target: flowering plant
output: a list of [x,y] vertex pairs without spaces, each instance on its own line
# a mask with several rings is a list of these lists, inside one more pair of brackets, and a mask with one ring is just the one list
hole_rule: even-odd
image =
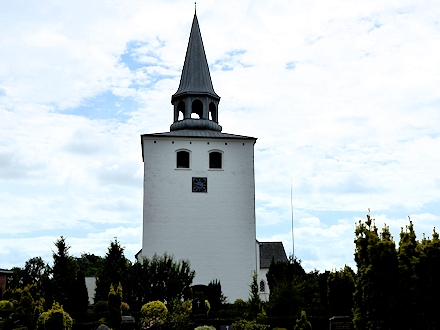
[[162,320],[158,317],[151,319],[144,319],[141,330],[144,330],[156,327],[159,327],[164,324],[164,321]]

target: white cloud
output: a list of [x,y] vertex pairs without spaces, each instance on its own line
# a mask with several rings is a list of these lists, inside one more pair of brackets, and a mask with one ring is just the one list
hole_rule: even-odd
[[[307,267],[330,268],[353,262],[353,212],[364,214],[369,207],[378,214],[377,221],[388,221],[391,227],[406,225],[405,213],[412,214],[418,236],[424,231],[428,236],[439,217],[440,185],[440,121],[439,102],[440,68],[438,56],[440,45],[436,15],[440,4],[424,1],[372,1],[361,3],[346,1],[277,2],[225,1],[220,6],[212,0],[197,6],[198,16],[215,90],[222,97],[218,116],[225,132],[259,137],[254,150],[258,236],[282,240],[290,250],[291,188],[295,224],[298,228],[297,253]],[[142,221],[142,164],[139,134],[167,131],[172,120],[171,95],[177,90],[194,8],[183,1],[85,2],[57,4],[46,2],[36,4],[26,2],[0,4],[0,198],[0,222],[5,229],[0,240],[16,235],[7,242],[10,251],[27,240],[35,239],[32,244],[53,244],[53,237],[42,233],[47,230],[55,237],[63,232],[68,239],[94,251],[105,247],[108,242],[94,245],[78,235],[78,230],[103,232]],[[8,265],[24,264],[28,251],[17,257],[6,254]],[[338,217],[324,218],[333,212],[346,212]],[[121,244],[140,244],[139,240]]]

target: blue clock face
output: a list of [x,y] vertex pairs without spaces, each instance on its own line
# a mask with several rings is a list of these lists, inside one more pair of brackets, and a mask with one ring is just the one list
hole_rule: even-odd
[[193,177],[192,180],[192,192],[202,192],[206,193],[207,191],[207,178],[195,177]]

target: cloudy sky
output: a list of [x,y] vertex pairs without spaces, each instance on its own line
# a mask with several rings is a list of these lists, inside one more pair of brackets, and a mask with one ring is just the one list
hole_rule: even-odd
[[[440,2],[419,0],[323,1],[214,1],[202,0],[197,3],[197,13],[215,90],[221,97],[219,120],[224,132],[257,137],[255,160],[257,238],[262,241],[283,241],[288,255],[292,250],[290,193],[292,188],[295,252],[307,270],[341,268],[346,264],[354,266],[354,224],[365,217],[369,207],[378,227],[387,222],[396,239],[411,215],[418,236],[431,236],[433,227],[440,225]],[[191,1],[80,1],[16,1],[0,3],[0,268],[22,267],[29,258],[39,256],[50,263],[54,241],[63,234],[76,257],[85,252],[104,255],[111,240],[117,236],[130,260],[141,247],[142,213],[142,166],[140,134],[168,131],[173,118],[170,99],[178,86],[195,6]]]

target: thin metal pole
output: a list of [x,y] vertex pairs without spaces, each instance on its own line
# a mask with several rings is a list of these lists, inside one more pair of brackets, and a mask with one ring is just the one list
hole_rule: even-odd
[[293,261],[295,260],[294,251],[294,226],[293,209],[293,201],[292,184],[292,176],[291,179],[291,212],[291,216],[292,234],[292,253]]

